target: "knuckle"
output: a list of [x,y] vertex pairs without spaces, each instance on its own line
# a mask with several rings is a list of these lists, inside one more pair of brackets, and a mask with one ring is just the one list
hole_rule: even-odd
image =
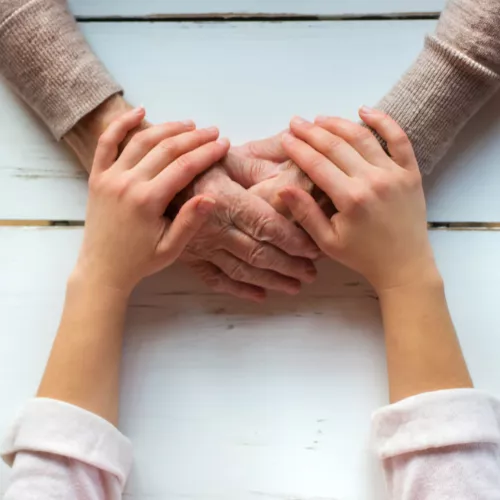
[[149,130],[141,131],[134,135],[130,142],[133,145],[140,148],[150,147],[153,143],[152,132],[151,134],[152,129],[147,129]]
[[256,240],[261,241],[269,241],[273,240],[273,229],[274,225],[273,225],[272,221],[266,218],[261,218],[256,225],[254,229],[253,235]]
[[367,190],[361,187],[358,187],[350,192],[349,197],[350,203],[353,208],[364,208],[367,204],[369,200],[369,194]]
[[150,204],[151,200],[149,195],[146,190],[142,189],[136,189],[131,195],[131,200],[133,205],[137,207],[142,209],[146,207]]
[[389,194],[394,184],[393,176],[388,176],[383,173],[377,171],[370,176],[369,181],[370,187],[377,195],[382,196]]
[[249,264],[254,266],[257,267],[265,260],[266,256],[265,248],[263,244],[258,244],[253,247],[249,253],[247,260]]
[[159,150],[166,156],[174,156],[176,155],[179,148],[178,147],[177,141],[174,139],[167,139],[162,141],[158,144],[158,146]]
[[189,171],[186,173],[190,173],[191,169],[193,169],[194,165],[193,158],[189,153],[183,155],[178,158],[177,157],[176,164],[177,168],[182,171]]
[[106,132],[105,132],[99,137],[98,142],[98,147],[104,149],[109,149],[115,146],[117,141],[116,140],[112,131],[108,131]]
[[331,153],[335,152],[343,143],[342,139],[341,139],[337,137],[331,137],[333,138],[329,139],[326,145],[328,151]]
[[[317,153],[319,154],[312,154],[308,157],[307,162],[312,170],[319,170],[323,168],[325,162],[324,158],[321,154]],[[331,151],[331,149],[328,150]]]
[[130,192],[132,183],[132,179],[128,176],[124,175],[123,174],[109,183],[109,189],[113,195],[119,199],[123,198],[125,196]]
[[304,226],[308,224],[311,215],[309,210],[308,209],[304,209],[299,213],[297,215],[296,221],[302,226]]
[[233,264],[228,266],[227,273],[233,280],[238,281],[242,281],[245,279],[246,275],[245,271],[242,264],[243,263],[237,262]]
[[192,215],[188,215],[188,216],[183,217],[181,221],[181,230],[184,232],[193,232],[196,228],[196,222],[193,216]]
[[401,128],[397,127],[391,135],[390,139],[389,139],[391,143],[395,146],[405,146],[409,144],[410,143],[409,139],[407,135]]
[[201,275],[202,280],[207,286],[217,292],[224,292],[223,281],[219,272],[212,271],[208,272],[208,271]]
[[364,142],[372,138],[373,134],[366,128],[360,125],[354,124],[350,133],[351,139],[355,142]]

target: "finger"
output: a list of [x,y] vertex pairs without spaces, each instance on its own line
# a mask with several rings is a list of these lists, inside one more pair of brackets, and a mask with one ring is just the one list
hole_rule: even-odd
[[207,143],[217,139],[219,132],[215,126],[210,128],[202,129],[181,133],[163,140],[146,155],[137,165],[134,170],[135,174],[140,178],[144,180],[150,180],[181,156]]
[[233,210],[230,214],[231,220],[236,227],[256,241],[266,242],[280,249],[289,255],[314,259],[319,256],[319,251],[315,244],[303,230],[274,210],[268,203],[256,196],[252,195],[246,191],[242,190],[240,202],[238,206],[243,208]]
[[247,189],[264,180],[277,176],[280,171],[280,165],[270,161],[261,159],[256,159],[243,155],[235,148],[231,148],[226,156],[220,161],[221,165],[231,179]]
[[330,160],[303,141],[296,138],[290,134],[284,134],[283,143],[285,148],[292,159],[311,179],[321,190],[327,194],[334,204],[339,208],[343,205],[345,194],[351,185],[352,179],[346,175],[343,171],[336,167]]
[[367,128],[357,123],[353,123],[352,121],[337,117],[329,117],[319,116],[314,120],[317,125],[340,137],[357,150],[357,151],[365,160],[373,165],[380,166],[385,166],[388,162],[388,156],[381,146],[379,142],[371,131]]
[[283,203],[281,199],[278,195],[279,190],[287,186],[296,186],[308,192],[312,192],[314,188],[314,184],[311,180],[292,160],[287,160],[282,166],[280,173],[278,175],[254,185],[248,189],[249,192],[263,199],[268,203],[279,213],[289,219],[291,216],[289,210]]
[[289,132],[285,130],[271,137],[259,140],[251,141],[241,146],[241,150],[245,151],[245,155],[253,158],[267,160],[279,163],[286,161],[288,157],[282,145],[281,137],[284,132]]
[[225,236],[223,243],[223,248],[237,258],[256,268],[270,270],[285,276],[307,283],[312,283],[315,279],[317,275],[316,269],[313,263],[308,259],[297,257],[293,257],[272,245],[264,242],[260,242],[255,240],[241,231],[228,231]]
[[241,299],[254,301],[260,303],[264,301],[266,297],[266,291],[259,287],[236,281],[228,277],[223,271],[213,264],[208,261],[191,261],[187,263],[209,288],[219,293],[224,293]]
[[228,139],[220,139],[216,141],[208,143],[192,151],[181,156],[150,181],[151,185],[151,194],[156,200],[161,200],[162,204],[166,207],[177,194],[193,181],[196,176],[209,168],[227,153],[230,145]]
[[398,124],[393,119],[383,112],[363,106],[359,109],[359,114],[362,120],[370,127],[374,129],[387,144],[388,150],[394,162],[405,169],[414,170],[418,169],[418,164],[411,144],[406,134]]
[[111,123],[99,138],[95,153],[92,171],[102,171],[110,167],[117,160],[120,145],[125,139],[128,133],[138,126],[145,117],[145,110],[141,106],[125,113]]
[[331,220],[327,218],[319,206],[309,194],[294,187],[290,187],[280,191],[280,195],[289,208],[297,222],[304,228],[316,243],[321,250],[328,255],[332,255],[332,249],[335,245],[334,233]]
[[273,271],[256,268],[237,258],[227,251],[216,252],[210,260],[233,280],[253,285],[269,290],[279,291],[291,295],[295,295],[300,292],[301,285],[300,281],[279,274]]
[[291,122],[291,130],[296,137],[302,140],[321,153],[349,176],[353,177],[371,167],[357,151],[349,144],[341,138],[320,127],[309,122],[299,117],[294,117]]
[[183,122],[171,122],[159,125],[156,125],[141,131],[134,135],[121,154],[117,163],[117,168],[124,170],[130,169],[134,167],[156,146],[162,141],[168,138],[188,131],[194,129],[195,125],[191,120]]
[[165,266],[171,265],[181,254],[186,246],[197,233],[213,210],[216,204],[215,200],[209,197],[197,196],[188,201],[181,209],[171,224],[168,230],[164,236],[159,242],[156,250]]

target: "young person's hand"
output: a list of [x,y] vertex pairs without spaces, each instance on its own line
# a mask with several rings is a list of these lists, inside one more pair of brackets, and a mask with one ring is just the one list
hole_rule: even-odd
[[314,124],[298,118],[291,120],[291,133],[284,136],[283,145],[287,153],[322,191],[330,197],[339,212],[328,219],[310,195],[294,187],[286,187],[279,193],[295,218],[306,230],[324,253],[365,276],[379,292],[391,288],[410,285],[437,273],[427,231],[425,202],[419,170],[410,142],[403,131],[391,118],[376,110],[361,108],[359,117],[386,141],[390,155],[384,151],[375,137],[368,129],[344,119],[318,117]]
[[164,216],[165,210],[176,194],[187,186],[198,175],[223,157],[228,152],[229,142],[225,139],[217,140],[219,133],[216,128],[196,130],[193,122],[175,122],[154,126],[136,134],[119,155],[119,147],[129,132],[141,123],[146,112],[139,107],[122,115],[111,124],[99,140],[89,181],[89,197],[83,243],[75,272],[79,276],[98,285],[116,289],[127,295],[142,278],[158,271],[174,262],[214,208],[215,200],[205,196],[197,196],[186,202],[172,223]]

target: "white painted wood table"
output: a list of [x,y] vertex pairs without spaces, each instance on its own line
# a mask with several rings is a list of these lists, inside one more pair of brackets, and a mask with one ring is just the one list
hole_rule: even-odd
[[[274,295],[261,307],[212,293],[179,267],[144,282],[133,298],[128,321],[122,389],[121,428],[135,444],[135,463],[125,498],[186,500],[307,499],[381,499],[385,497],[381,470],[369,450],[370,413],[387,402],[384,350],[377,301],[366,282],[340,266],[322,264],[319,280],[294,299]],[[354,118],[360,103],[375,104],[420,51],[424,34],[434,28],[435,20],[423,18],[440,10],[443,0],[414,2],[398,0],[289,0],[255,1],[219,0],[149,1],[72,0],[72,7],[93,47],[126,89],[131,102],[145,104],[153,121],[191,117],[201,125],[216,124],[236,143],[271,134],[283,128],[292,114],[336,114]],[[16,411],[35,391],[58,324],[66,278],[73,264],[82,234],[82,227],[43,227],[44,221],[83,221],[87,181],[68,152],[54,142],[40,124],[5,85],[0,85],[0,332],[0,431],[2,435]],[[500,320],[497,313],[500,276],[500,234],[494,230],[500,223],[500,99],[495,100],[471,122],[435,173],[426,180],[430,222],[455,223],[451,228],[432,231],[431,238],[446,282],[449,302],[463,347],[477,386],[500,395]],[[0,494],[6,488],[7,468],[0,466]],[[18,221],[16,227],[6,227],[6,221]],[[230,13],[252,20],[231,19]]]

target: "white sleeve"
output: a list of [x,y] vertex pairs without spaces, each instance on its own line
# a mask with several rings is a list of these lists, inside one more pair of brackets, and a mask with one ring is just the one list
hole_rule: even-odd
[[500,500],[500,401],[485,393],[474,389],[453,389],[421,394],[380,409],[373,415],[373,432],[376,451],[382,461],[390,500]]
[[7,488],[4,500],[23,500],[27,499],[48,500],[65,500],[71,498],[81,498],[87,500],[111,500],[120,499],[130,470],[132,458],[132,449],[130,441],[117,430],[111,423],[92,413],[75,406],[59,401],[43,398],[36,398],[28,402],[12,426],[3,444],[1,452],[3,460],[12,467],[10,484]]

